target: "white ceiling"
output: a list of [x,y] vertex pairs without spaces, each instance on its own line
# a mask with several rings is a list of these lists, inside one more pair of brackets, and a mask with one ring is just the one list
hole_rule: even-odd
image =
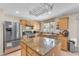
[[[54,18],[55,17],[59,16],[60,15],[65,15],[77,12],[79,12],[79,4],[75,3],[76,4],[72,3],[55,3],[52,11],[50,12],[52,13],[46,13],[42,15],[38,16],[35,16],[29,15],[28,11],[29,13],[29,9],[30,10],[40,5],[38,4],[40,3],[3,3],[1,4],[0,2],[0,8],[1,8],[7,13],[5,14],[16,16],[22,17],[28,19],[36,20],[41,21],[46,19],[50,17]],[[16,11],[19,11],[18,15],[17,13],[16,15]]]

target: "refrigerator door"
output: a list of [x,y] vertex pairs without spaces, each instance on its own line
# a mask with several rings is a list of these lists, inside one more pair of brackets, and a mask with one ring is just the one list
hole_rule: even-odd
[[19,23],[15,23],[16,31],[16,39],[20,39],[20,24]]
[[12,39],[12,23],[7,21],[5,22],[4,23],[3,27],[4,33],[3,31],[4,36],[3,34],[4,37],[4,40],[7,41],[11,41]]
[[20,38],[20,24],[18,23],[13,23],[12,34],[12,39],[15,40],[19,40]]

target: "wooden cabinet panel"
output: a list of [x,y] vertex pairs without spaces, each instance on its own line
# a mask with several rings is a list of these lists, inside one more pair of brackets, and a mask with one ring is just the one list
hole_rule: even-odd
[[41,26],[41,23],[38,21],[37,21],[29,20],[31,21],[27,20],[20,20],[20,24],[24,26],[33,26],[33,30],[37,30],[36,31],[40,30]]
[[29,53],[26,54],[30,54],[32,56],[38,56],[38,54],[31,49],[29,48],[27,48],[27,52]]
[[61,43],[61,49],[67,51],[67,48],[68,44],[67,46],[68,40],[68,38],[63,36],[59,36],[58,38]]
[[[69,17],[63,17],[59,19],[58,23],[59,29],[64,30],[68,30],[68,23]],[[61,49],[66,50],[67,52],[67,48],[68,44],[67,46],[68,41],[68,37],[65,37],[61,34],[59,34],[58,39],[60,40],[61,44]]]
[[26,49],[26,45],[23,43],[21,43],[21,47],[25,49]]
[[61,43],[59,43],[58,46],[57,45],[54,49],[54,56],[58,56],[61,55]]
[[28,22],[30,21],[25,20],[20,20],[20,24],[24,26],[31,24]]
[[20,24],[23,25],[27,24],[26,23],[24,20],[20,20]]
[[32,21],[31,24],[32,26],[33,24],[33,29],[37,31],[38,29],[39,31],[41,27],[39,26],[41,26],[40,22],[36,21]]
[[68,29],[68,19],[70,18],[66,17],[62,17],[64,18],[60,18],[58,23],[59,27],[59,29],[65,30]]
[[22,43],[21,44],[21,54],[22,56],[26,56],[26,45]]
[[67,37],[63,37],[62,40],[63,38],[62,42],[63,44],[62,45],[62,49],[67,51]]
[[21,43],[21,55],[24,56],[37,56],[39,55],[27,46],[25,45],[27,44]]
[[22,56],[26,56],[26,50],[23,48],[21,48],[21,54]]

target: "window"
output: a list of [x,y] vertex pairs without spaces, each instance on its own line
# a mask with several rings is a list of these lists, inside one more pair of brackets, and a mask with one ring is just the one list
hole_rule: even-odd
[[48,33],[56,32],[57,29],[56,22],[47,22],[49,23],[44,23],[43,26],[43,32],[50,32]]

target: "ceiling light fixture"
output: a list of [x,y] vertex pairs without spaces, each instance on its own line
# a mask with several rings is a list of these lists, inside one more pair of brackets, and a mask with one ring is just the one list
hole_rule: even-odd
[[41,4],[37,7],[29,11],[29,13],[30,15],[39,16],[43,14],[47,13],[53,10],[54,3],[39,3]]
[[19,11],[16,11],[16,14],[19,14]]
[[48,12],[48,14],[51,14],[53,12]]

